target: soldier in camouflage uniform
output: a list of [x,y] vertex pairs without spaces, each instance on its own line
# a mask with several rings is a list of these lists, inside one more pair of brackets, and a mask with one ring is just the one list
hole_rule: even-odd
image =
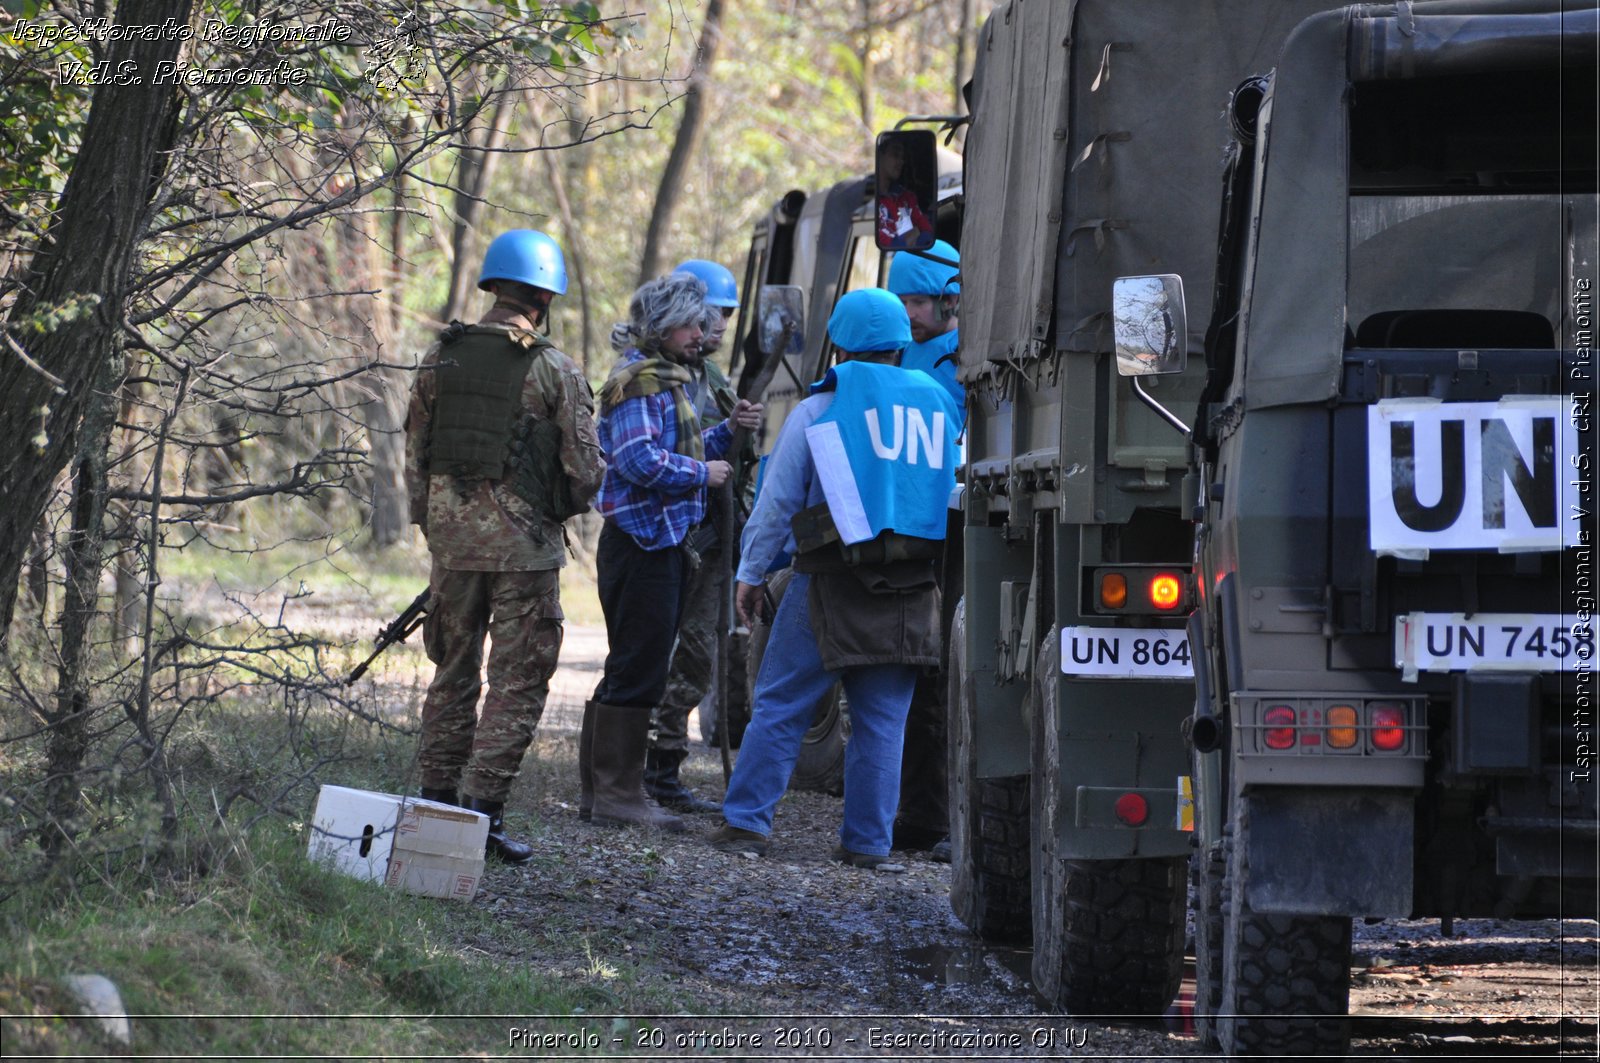
[[[406,454],[411,520],[422,527],[433,559],[424,647],[437,669],[424,703],[419,763],[423,797],[481,811],[491,818],[486,853],[511,864],[527,862],[533,850],[504,835],[503,808],[541,715],[563,638],[558,572],[565,562],[563,519],[585,509],[604,477],[591,390],[579,367],[540,335],[552,298],[567,289],[563,255],[553,239],[533,230],[512,230],[490,243],[478,288],[495,294],[494,306],[476,327],[453,324],[427,353],[413,391],[406,424]],[[485,634],[490,640],[487,668],[488,691],[477,711]]]
[[[720,811],[720,805],[699,797],[680,782],[679,769],[688,754],[688,717],[712,685],[721,595],[727,594],[728,578],[725,556],[717,536],[718,514],[714,496],[705,520],[691,529],[686,541],[701,559],[687,584],[666,691],[655,713],[655,730],[646,756],[645,791],[663,807],[682,813],[706,814]],[[718,263],[695,259],[680,264],[675,271],[695,275],[707,286],[706,311],[702,318],[701,363],[690,370],[698,377],[692,396],[704,428],[711,428],[733,413],[737,396],[714,359],[732,315],[738,306],[737,284],[731,272]]]

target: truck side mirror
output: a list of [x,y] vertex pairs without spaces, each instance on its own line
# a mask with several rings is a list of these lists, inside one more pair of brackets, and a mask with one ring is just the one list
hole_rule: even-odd
[[1119,375],[1135,377],[1183,372],[1187,363],[1187,327],[1182,281],[1178,274],[1119,277],[1114,281],[1112,298],[1116,360]]
[[764,285],[759,290],[756,303],[758,348],[765,358],[803,353],[805,340],[804,292],[799,286],[785,285]]
[[934,220],[937,203],[938,168],[936,138],[934,131],[925,129],[881,132],[876,139],[874,183],[875,213],[875,238],[878,248],[885,251],[928,250],[936,240]]

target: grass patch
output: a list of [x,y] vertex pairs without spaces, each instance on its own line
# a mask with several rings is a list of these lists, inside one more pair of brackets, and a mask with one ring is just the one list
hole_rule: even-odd
[[267,1054],[355,1056],[478,1055],[503,1050],[510,1020],[484,1016],[577,1015],[571,1022],[548,1020],[550,1032],[584,1029],[582,1013],[612,1011],[619,1001],[615,970],[547,974],[536,962],[506,963],[462,949],[456,942],[497,932],[493,915],[483,908],[404,895],[337,875],[305,860],[301,836],[281,823],[261,828],[229,866],[203,879],[154,886],[133,878],[81,888],[65,896],[44,884],[15,894],[5,903],[0,946],[0,1036],[8,1054],[93,1054],[111,1047],[92,1020],[59,1017],[78,1010],[61,980],[75,973],[101,973],[118,985],[133,1029],[132,1053],[155,1057],[203,1054],[243,1058]]

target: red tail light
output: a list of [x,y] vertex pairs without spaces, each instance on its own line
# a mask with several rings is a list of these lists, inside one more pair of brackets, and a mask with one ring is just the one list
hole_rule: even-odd
[[1291,749],[1295,743],[1295,730],[1296,714],[1292,707],[1284,705],[1276,705],[1268,708],[1264,713],[1263,720],[1266,727],[1264,734],[1264,742],[1268,748],[1278,750]]
[[1137,827],[1143,825],[1147,821],[1149,812],[1147,801],[1143,796],[1135,793],[1125,793],[1118,798],[1114,805],[1114,812],[1118,819],[1129,826]]
[[1156,575],[1149,581],[1148,590],[1150,602],[1157,610],[1168,611],[1176,609],[1183,600],[1183,582],[1177,574],[1163,572]]
[[1397,751],[1405,745],[1405,716],[1403,707],[1390,704],[1376,704],[1371,707],[1371,733],[1373,746],[1380,751]]

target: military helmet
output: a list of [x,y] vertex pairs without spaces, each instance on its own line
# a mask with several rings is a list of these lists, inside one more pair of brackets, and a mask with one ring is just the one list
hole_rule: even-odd
[[477,288],[487,290],[490,282],[496,280],[515,281],[559,294],[567,292],[567,277],[563,251],[551,237],[540,231],[517,229],[504,232],[493,240],[486,251]]
[[675,272],[684,272],[698,277],[707,287],[706,305],[724,308],[737,308],[739,304],[737,286],[734,276],[726,267],[712,261],[700,259],[689,259],[678,265]]
[[[891,263],[888,280],[888,290],[898,296],[912,295],[943,296],[960,294],[959,267],[947,265],[906,252],[895,253]],[[928,250],[927,254],[959,263],[959,252],[946,241],[938,240]]]
[[912,340],[907,311],[898,297],[881,288],[868,288],[848,292],[839,299],[828,322],[828,333],[836,347],[851,353],[903,350]]

